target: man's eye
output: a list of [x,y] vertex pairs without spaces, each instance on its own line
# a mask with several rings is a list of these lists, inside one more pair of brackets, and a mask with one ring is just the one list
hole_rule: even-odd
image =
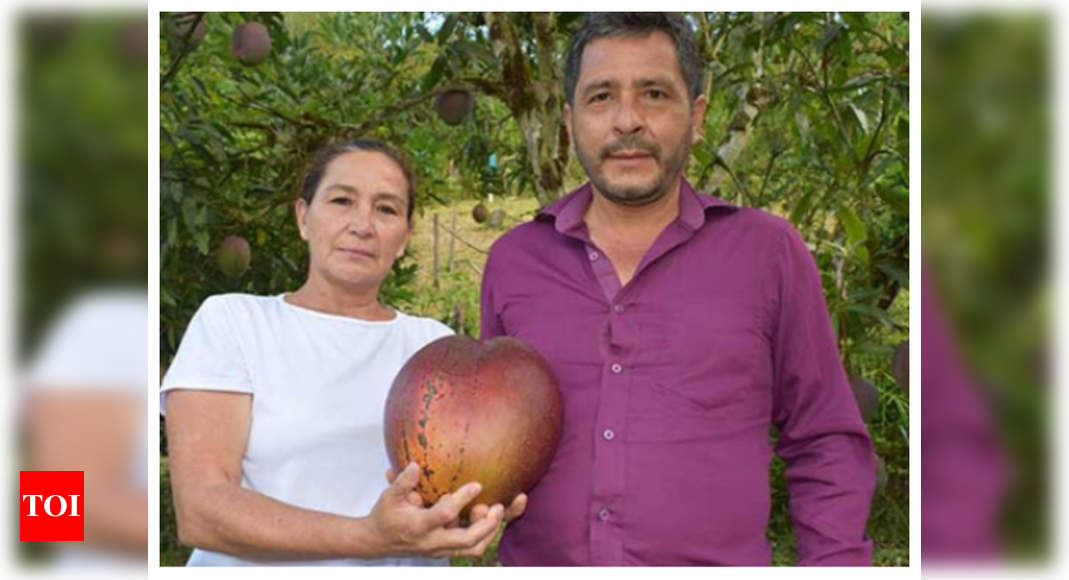
[[346,197],[337,197],[331,199],[331,203],[342,205],[351,205],[351,200]]
[[606,92],[598,93],[590,97],[589,102],[591,103],[604,101],[608,99],[610,95]]
[[667,93],[659,89],[650,89],[647,91],[647,95],[654,99],[661,99],[667,97]]

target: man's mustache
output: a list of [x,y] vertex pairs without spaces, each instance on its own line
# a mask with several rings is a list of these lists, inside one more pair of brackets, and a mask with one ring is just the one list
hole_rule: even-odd
[[624,151],[640,151],[648,154],[656,159],[660,158],[661,147],[655,143],[647,141],[637,136],[630,136],[610,144],[602,148],[600,152],[600,158],[603,160],[612,155]]

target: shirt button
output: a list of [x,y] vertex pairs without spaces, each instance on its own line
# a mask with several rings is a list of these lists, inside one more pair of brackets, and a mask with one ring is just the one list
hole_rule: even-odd
[[624,309],[624,306],[620,304],[617,304],[613,306],[613,311],[616,313],[622,313]]
[[611,371],[616,374],[618,374],[622,372],[623,371],[623,367],[619,364],[618,363],[614,363],[611,367]]
[[589,258],[591,261],[595,261],[599,258],[599,253],[595,251],[591,251],[589,254]]
[[609,429],[607,429],[603,431],[603,436],[605,440],[610,440],[614,439],[615,434],[614,434],[613,430]]
[[602,521],[606,521],[610,518],[610,513],[608,509],[603,508],[598,514],[599,519]]

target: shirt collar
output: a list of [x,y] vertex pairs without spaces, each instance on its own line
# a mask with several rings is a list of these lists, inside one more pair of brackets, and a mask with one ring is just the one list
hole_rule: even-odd
[[[592,184],[588,182],[582,186],[550,204],[538,212],[536,217],[544,219],[554,218],[555,222],[555,229],[561,233],[571,232],[584,225],[583,217],[592,199]],[[680,185],[680,209],[679,222],[689,230],[696,231],[705,223],[706,209],[720,207],[735,210],[736,206],[714,196],[697,192],[684,177]]]

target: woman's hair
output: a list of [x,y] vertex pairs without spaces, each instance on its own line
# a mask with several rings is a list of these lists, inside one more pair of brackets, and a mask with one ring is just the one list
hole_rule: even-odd
[[350,152],[365,151],[378,152],[388,157],[396,163],[401,170],[407,182],[407,220],[411,222],[415,203],[412,173],[406,161],[398,151],[381,141],[373,139],[357,139],[331,143],[323,147],[316,153],[302,182],[300,194],[307,204],[311,204],[329,163],[342,154]]

